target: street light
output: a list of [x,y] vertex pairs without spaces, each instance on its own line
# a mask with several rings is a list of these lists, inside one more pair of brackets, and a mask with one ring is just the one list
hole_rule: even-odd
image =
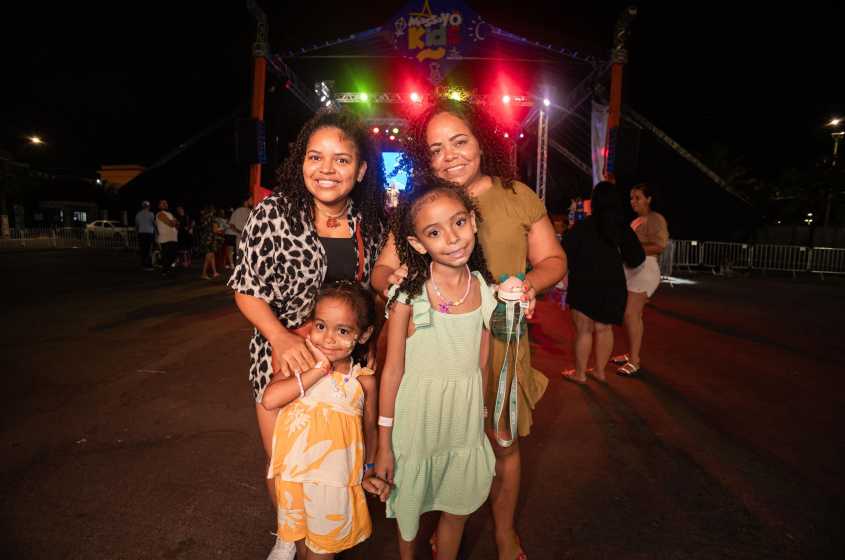
[[18,156],[28,147],[34,144],[41,144],[42,140],[38,137],[30,137],[28,142],[16,153],[13,159],[17,159]]
[[838,145],[839,142],[845,134],[844,132],[838,130],[838,126],[842,120],[839,119],[833,119],[829,124],[834,127],[835,131],[831,135],[834,141],[833,158],[832,162],[832,166],[835,166],[837,157]]

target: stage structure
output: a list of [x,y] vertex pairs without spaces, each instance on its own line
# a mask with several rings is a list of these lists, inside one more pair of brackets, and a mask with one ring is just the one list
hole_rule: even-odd
[[[311,113],[324,106],[353,105],[373,130],[378,129],[391,151],[402,151],[402,131],[407,124],[401,109],[422,101],[435,85],[458,87],[472,84],[472,94],[486,103],[509,128],[506,133],[522,157],[520,168],[534,176],[535,190],[548,207],[549,150],[561,155],[577,171],[592,178],[591,113],[591,100],[601,99],[606,105],[606,91],[610,94],[610,116],[608,130],[618,126],[622,115],[621,80],[627,57],[625,41],[637,8],[629,7],[616,22],[613,48],[602,53],[586,52],[539,43],[488,24],[460,0],[412,0],[386,25],[282,54],[266,53],[266,18],[254,0],[246,2],[257,21],[253,113],[255,119],[263,106],[263,91],[259,91],[260,58],[267,71]],[[258,199],[266,193],[257,182],[260,173],[251,172],[251,189]],[[708,170],[708,175],[724,189],[726,184]],[[652,130],[639,118],[638,130]],[[602,156],[613,156],[604,144]],[[526,150],[531,149],[536,157],[528,157]],[[680,146],[666,144],[679,153]],[[698,169],[707,169],[696,159]]]

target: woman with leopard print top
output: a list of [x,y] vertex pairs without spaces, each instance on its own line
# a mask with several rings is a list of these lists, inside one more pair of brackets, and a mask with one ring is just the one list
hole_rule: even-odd
[[[287,376],[313,368],[316,363],[303,338],[310,328],[306,322],[312,310],[316,295],[324,283],[335,281],[359,281],[368,286],[373,265],[380,252],[386,219],[384,167],[381,155],[361,118],[345,106],[341,111],[320,110],[301,130],[290,155],[277,172],[278,184],[274,192],[256,204],[243,230],[237,252],[236,267],[228,285],[236,291],[235,300],[240,310],[255,327],[250,346],[250,380],[253,386],[259,425],[268,463],[271,455],[273,430],[278,410],[266,411],[261,404],[264,389],[275,374]],[[375,353],[374,335],[366,366],[374,369]],[[266,484],[276,506],[272,477]]]

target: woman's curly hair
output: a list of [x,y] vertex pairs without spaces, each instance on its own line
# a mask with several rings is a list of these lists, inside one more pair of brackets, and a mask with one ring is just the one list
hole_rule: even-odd
[[277,185],[275,191],[283,195],[282,211],[295,235],[302,235],[304,227],[301,221],[301,215],[310,216],[312,220],[316,218],[316,208],[313,196],[306,188],[302,168],[309,140],[316,131],[326,128],[335,128],[341,131],[341,136],[353,143],[359,160],[367,163],[367,169],[362,180],[351,191],[350,196],[357,210],[362,216],[362,234],[368,243],[381,241],[381,225],[386,222],[386,202],[384,165],[381,154],[361,117],[351,109],[343,106],[339,112],[326,107],[318,111],[313,118],[306,123],[300,132],[290,154],[277,171]]
[[500,178],[504,187],[513,191],[513,181],[519,176],[511,155],[512,147],[503,135],[503,130],[486,106],[471,93],[448,89],[441,86],[426,100],[426,104],[419,112],[409,116],[407,130],[408,136],[404,155],[401,160],[401,165],[409,175],[431,174],[431,155],[427,140],[426,130],[433,117],[444,112],[451,113],[465,122],[479,143],[481,154],[481,174]]
[[[314,309],[311,315],[313,319],[317,304],[326,299],[333,299],[346,305],[354,311],[358,329],[362,332],[371,326],[375,326],[376,318],[376,310],[374,298],[371,291],[358,282],[344,281],[338,281],[322,285],[314,303]],[[351,354],[354,362],[362,365],[366,364],[367,344],[358,344]]]
[[[482,221],[476,201],[465,189],[445,180],[432,177],[417,178],[414,188],[400,202],[391,214],[389,220],[390,231],[393,235],[397,254],[401,264],[408,265],[408,277],[399,287],[388,305],[401,293],[406,293],[409,299],[421,294],[424,285],[429,276],[430,255],[417,252],[408,241],[408,236],[416,236],[415,221],[418,214],[423,207],[443,197],[451,197],[464,205],[468,212],[474,212],[477,223]],[[474,248],[468,261],[469,269],[479,271],[488,284],[494,284],[492,275],[489,270],[476,232]]]

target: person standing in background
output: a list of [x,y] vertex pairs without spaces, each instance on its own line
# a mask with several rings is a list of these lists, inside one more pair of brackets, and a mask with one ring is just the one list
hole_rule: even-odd
[[167,276],[171,273],[171,269],[176,256],[178,233],[178,221],[168,210],[168,205],[166,199],[161,199],[158,206],[159,212],[157,213],[155,222],[158,233],[158,242],[161,248],[162,270],[162,276]]
[[[246,195],[240,207],[234,210],[229,221],[229,226],[226,239],[227,242],[227,253],[230,263],[234,269],[234,249],[245,227],[245,225],[254,206],[254,201],[252,195]],[[229,241],[233,242],[231,246],[228,246]],[[233,234],[234,239],[230,238]]]
[[191,251],[194,247],[194,243],[193,234],[196,223],[185,211],[182,206],[177,206],[176,211],[176,218],[179,223],[178,227],[179,233],[177,244],[177,249]]
[[138,233],[139,244],[142,262],[142,269],[148,271],[155,270],[152,266],[151,254],[155,236],[155,216],[150,210],[150,205],[149,201],[142,201],[142,209],[135,215],[135,227]]

